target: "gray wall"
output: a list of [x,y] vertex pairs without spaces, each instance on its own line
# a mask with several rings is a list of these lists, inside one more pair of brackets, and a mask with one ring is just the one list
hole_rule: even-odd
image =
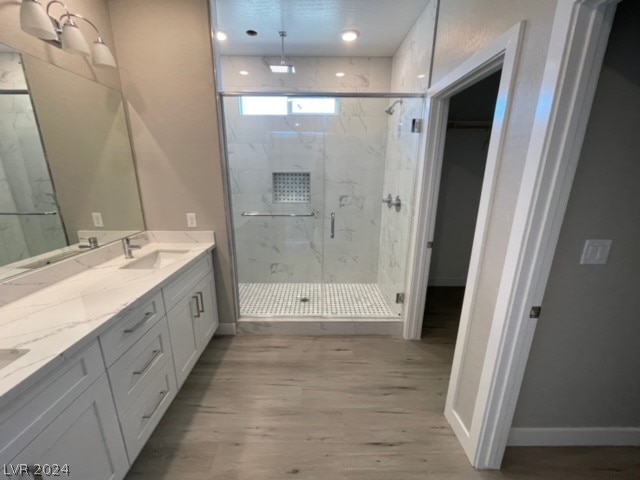
[[429,274],[429,286],[465,286],[466,282],[477,216],[490,132],[489,130],[449,129],[446,137],[434,236],[434,245],[431,258]]
[[[468,272],[490,136],[490,129],[451,129],[447,131],[444,152],[434,235],[434,245],[430,261],[429,286],[465,286]],[[501,72],[497,72],[450,98],[449,121],[492,121],[495,108]]]
[[[640,239],[640,136],[637,131],[640,124],[640,50],[640,3],[623,1],[618,8],[572,190],[543,303],[542,315],[537,327],[512,427],[640,427],[640,251],[637,246]],[[607,265],[579,265],[584,240],[589,238],[613,238],[612,250]]]
[[208,4],[207,0],[186,0],[178,2],[167,0],[111,0],[109,6],[118,56],[123,92],[126,98],[146,225],[149,230],[186,230],[186,212],[196,212],[199,230],[215,230],[217,247],[213,258],[221,324],[232,322],[234,318],[232,271],[226,223],[217,111]]

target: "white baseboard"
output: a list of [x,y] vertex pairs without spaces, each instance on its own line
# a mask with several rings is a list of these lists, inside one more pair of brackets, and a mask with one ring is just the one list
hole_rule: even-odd
[[512,428],[508,440],[508,446],[640,446],[640,427],[607,427],[603,428]]
[[215,336],[231,336],[236,335],[236,324],[234,323],[220,323],[215,333]]
[[467,277],[433,277],[435,278],[430,278],[428,282],[428,286],[439,287],[462,287],[466,286]]

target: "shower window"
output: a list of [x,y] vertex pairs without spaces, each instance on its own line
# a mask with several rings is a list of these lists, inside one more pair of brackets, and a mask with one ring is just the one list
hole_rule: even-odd
[[339,111],[339,103],[337,98],[296,97],[296,98],[273,96],[244,96],[240,98],[240,109],[241,115],[257,116],[268,115],[338,115]]

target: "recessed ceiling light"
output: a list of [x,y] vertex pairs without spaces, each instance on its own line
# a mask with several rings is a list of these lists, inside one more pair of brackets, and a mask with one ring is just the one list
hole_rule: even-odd
[[335,75],[335,76],[340,77],[344,77],[345,75],[345,73],[343,72],[337,72]]
[[345,41],[350,42],[356,40],[359,36],[359,32],[355,30],[344,30],[342,33],[342,39]]
[[238,72],[239,74],[244,76],[249,75],[249,72],[245,70],[242,70]]
[[422,79],[426,77],[426,74],[419,74],[417,77],[417,78]]
[[217,31],[216,34],[216,39],[219,41],[224,41],[227,39],[227,35],[225,33],[221,31]]

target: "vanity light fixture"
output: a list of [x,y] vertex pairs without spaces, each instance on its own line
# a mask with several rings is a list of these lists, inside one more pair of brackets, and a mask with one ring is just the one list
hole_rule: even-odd
[[228,39],[227,34],[222,31],[217,31],[215,36],[218,41],[224,41]]
[[341,35],[342,39],[347,42],[351,42],[356,40],[359,36],[360,34],[357,30],[349,29],[348,30],[344,30]]
[[[53,0],[48,3],[45,9],[39,0],[22,0],[20,11],[21,29],[27,33],[36,37],[69,53],[90,57],[94,66],[116,68],[116,61],[110,49],[104,42],[96,25],[88,19],[78,14],[70,12],[66,5],[58,0]],[[90,48],[75,19],[86,21],[96,32],[97,37]],[[53,17],[49,12],[53,4],[61,5],[66,12],[58,18]]]

